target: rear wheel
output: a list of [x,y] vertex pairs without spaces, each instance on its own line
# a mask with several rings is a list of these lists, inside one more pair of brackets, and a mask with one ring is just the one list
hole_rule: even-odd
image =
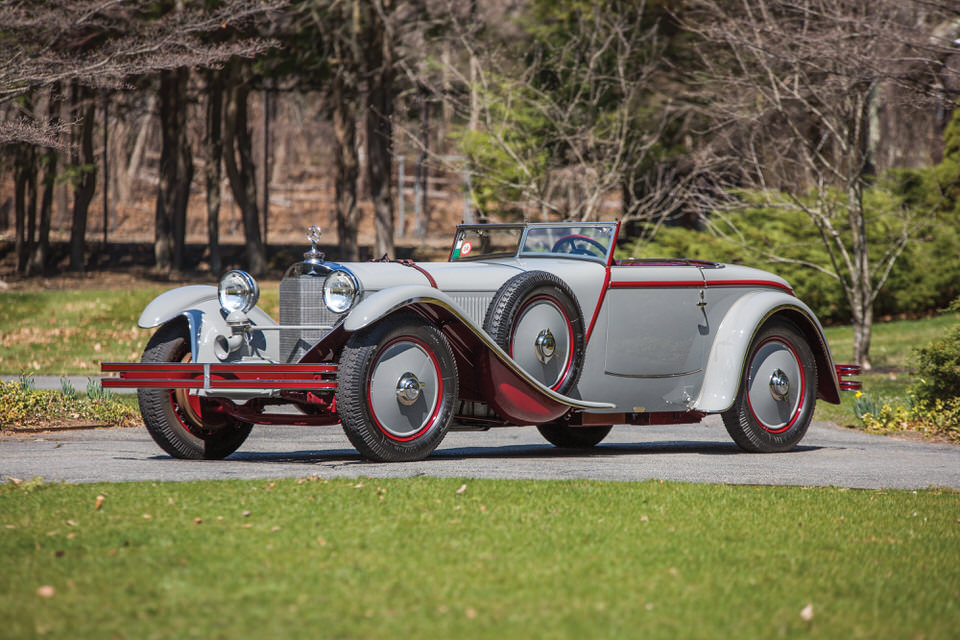
[[[209,413],[203,417],[204,404],[208,401],[187,389],[163,389],[141,388],[137,393],[141,413],[148,431],[157,444],[165,451],[176,458],[191,459],[222,459],[237,450],[251,432],[252,424],[240,421],[223,414]],[[180,323],[172,323],[159,328],[148,343],[140,362],[148,363],[191,362],[187,329]]]
[[772,320],[762,328],[751,345],[737,398],[731,408],[722,415],[727,432],[742,449],[752,452],[781,452],[790,450],[803,438],[811,422],[816,400],[817,374],[813,352],[794,323],[782,320]]
[[447,341],[437,329],[414,313],[400,313],[352,335],[344,348],[338,371],[337,407],[345,434],[363,456],[375,461],[406,461],[424,459],[436,448],[445,436],[452,418],[458,384],[455,358]]

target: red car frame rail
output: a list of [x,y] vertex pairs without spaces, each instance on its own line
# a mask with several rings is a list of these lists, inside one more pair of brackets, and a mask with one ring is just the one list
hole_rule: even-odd
[[120,377],[105,378],[101,381],[104,388],[171,388],[201,389],[211,391],[246,389],[266,389],[284,391],[336,391],[336,364],[258,364],[236,363],[225,364],[209,363],[102,363],[102,372],[115,373]]

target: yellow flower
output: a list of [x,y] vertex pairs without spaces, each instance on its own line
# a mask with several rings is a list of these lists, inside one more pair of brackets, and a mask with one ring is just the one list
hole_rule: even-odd
[[863,395],[861,391],[857,391],[855,395],[856,398],[860,398]]

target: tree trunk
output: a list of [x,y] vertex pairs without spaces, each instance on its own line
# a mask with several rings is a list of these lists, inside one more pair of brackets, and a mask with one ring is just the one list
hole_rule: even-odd
[[333,79],[333,125],[335,138],[336,180],[335,186],[336,200],[336,214],[339,243],[339,259],[346,261],[359,261],[358,238],[357,183],[359,171],[359,163],[356,146],[356,132],[357,100],[355,88],[338,73]]
[[256,173],[253,159],[251,135],[249,130],[247,105],[249,90],[246,77],[242,77],[242,69],[238,63],[231,63],[225,123],[224,140],[224,152],[225,166],[235,201],[240,209],[244,227],[245,245],[248,267],[253,275],[258,276],[265,273],[267,266],[266,255],[261,236],[256,193]]
[[185,93],[189,73],[186,68],[160,72],[160,118],[162,138],[162,145],[155,215],[155,259],[158,270],[165,271],[182,269],[183,265],[186,225],[186,214],[193,173],[192,159],[187,132],[186,104]]
[[71,93],[74,116],[81,118],[79,145],[75,142],[71,152],[72,169],[78,173],[75,184],[70,246],[71,250],[69,269],[76,272],[84,271],[85,264],[85,237],[89,205],[95,193],[96,181],[96,169],[93,144],[95,102],[91,91],[74,82]]
[[[19,144],[15,153],[14,190],[15,234],[15,246],[16,268],[17,273],[25,272],[31,241],[31,234],[27,233],[28,219],[35,216],[36,206],[36,155],[33,147],[25,144]],[[32,208],[34,216],[30,214]]]
[[[37,240],[26,270],[29,275],[40,274],[45,271],[49,257],[49,239],[55,184],[59,159],[59,154],[54,148],[48,148],[44,154],[43,165],[44,173],[42,181],[43,192],[39,212]],[[58,124],[62,105],[62,99],[59,83],[55,83],[50,90],[48,106],[48,124],[52,127]]]
[[367,63],[369,78],[366,117],[367,175],[374,211],[375,237],[374,257],[394,255],[394,234],[393,195],[391,185],[393,145],[392,134],[392,119],[394,104],[394,52],[390,34],[382,18],[392,13],[392,0],[383,0],[383,16],[375,14],[371,18],[370,34],[367,40]]
[[205,155],[205,170],[208,238],[210,255],[209,259],[210,271],[214,274],[219,274],[222,268],[219,244],[219,216],[221,201],[221,184],[222,178],[221,169],[223,153],[222,128],[223,86],[222,73],[218,70],[208,70],[206,74],[207,80],[206,130]]
[[145,110],[136,139],[128,160],[126,169],[123,173],[123,179],[118,181],[119,191],[119,200],[129,204],[133,196],[133,185],[139,172],[153,119],[153,111],[156,100],[156,94],[148,94]]

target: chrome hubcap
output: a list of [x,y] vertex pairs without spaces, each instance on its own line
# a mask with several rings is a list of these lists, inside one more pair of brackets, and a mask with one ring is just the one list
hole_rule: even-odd
[[402,405],[407,406],[411,406],[418,400],[425,385],[412,372],[405,372],[398,380],[396,390],[397,401]]
[[785,400],[788,397],[790,388],[790,383],[789,379],[782,369],[777,368],[771,375],[769,384],[771,393],[776,400],[781,401]]
[[437,408],[443,388],[441,374],[433,356],[426,345],[413,338],[401,338],[386,344],[373,363],[370,374],[367,399],[373,420],[387,436],[396,439],[411,439],[429,426]]
[[535,347],[537,358],[542,364],[547,364],[553,356],[556,350],[556,341],[552,333],[549,329],[543,329],[538,334],[535,341]]
[[800,411],[804,392],[804,379],[800,361],[789,344],[778,338],[772,338],[759,345],[753,354],[749,367],[747,398],[752,414],[762,428],[772,433],[779,433],[790,428]]

